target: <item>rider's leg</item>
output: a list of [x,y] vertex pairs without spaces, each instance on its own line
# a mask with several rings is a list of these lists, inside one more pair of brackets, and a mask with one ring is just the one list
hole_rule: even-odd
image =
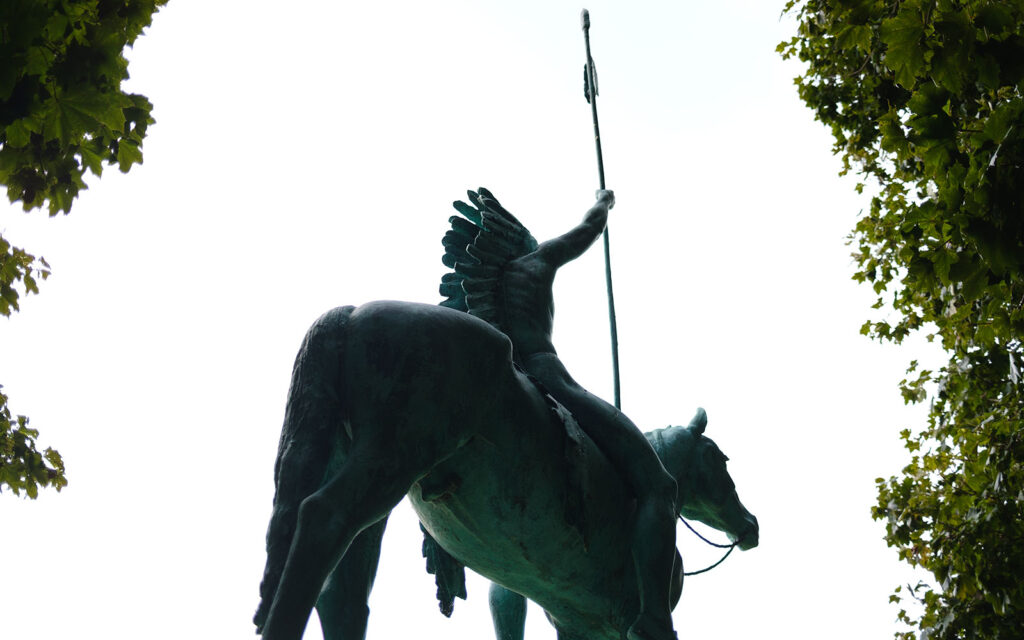
[[497,640],[524,640],[525,619],[527,610],[527,603],[526,598],[495,583],[491,583],[489,594],[489,604]]
[[637,498],[637,509],[633,528],[632,550],[641,596],[641,613],[628,632],[630,640],[671,640],[675,637],[671,620],[671,580],[675,549],[675,503],[677,492],[676,482],[665,469],[653,448],[637,427],[621,412],[584,389],[574,381],[554,354],[540,354],[525,359],[525,368],[545,385],[555,398],[575,415],[581,427],[624,476]]

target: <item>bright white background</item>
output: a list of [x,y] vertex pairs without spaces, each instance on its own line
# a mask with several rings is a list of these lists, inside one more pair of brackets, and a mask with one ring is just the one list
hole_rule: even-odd
[[[0,635],[8,639],[249,638],[263,564],[263,539],[272,499],[272,468],[292,360],[308,324],[329,307],[384,298],[436,302],[445,221],[465,189],[486,185],[543,240],[572,227],[591,204],[596,175],[589,108],[582,96],[583,43],[576,2],[278,2],[171,2],[131,53],[131,88],[153,100],[157,122],[144,143],[145,163],[126,176],[110,167],[60,220],[4,207],[0,226],[11,241],[49,259],[55,273],[0,332],[0,378],[16,412],[26,414],[67,461],[70,486],[33,502],[1,495]],[[778,3],[735,0],[721,3],[591,2],[593,50],[601,77],[600,109],[608,183],[619,199],[611,220],[625,411],[645,429],[687,422],[698,405],[708,408],[709,434],[727,452],[740,495],[761,522],[761,546],[687,582],[675,618],[680,637],[886,638],[894,631],[896,610],[885,601],[892,587],[911,578],[881,539],[883,528],[870,519],[875,477],[898,472],[903,460],[897,432],[921,421],[920,411],[903,407],[896,386],[915,351],[878,346],[857,333],[874,297],[855,283],[845,236],[866,203],[838,173],[827,132],[799,102],[791,80],[800,67],[780,61],[773,47],[794,30]],[[404,502],[391,517],[373,599],[369,637],[488,638],[486,582],[474,576],[451,621],[438,614],[414,516]],[[611,397],[602,257],[597,247],[558,275],[555,343],[570,371],[594,392]],[[687,568],[702,567],[718,557],[680,527],[679,541]],[[555,638],[539,610],[530,609],[528,638]],[[320,637],[314,620],[306,637]]]

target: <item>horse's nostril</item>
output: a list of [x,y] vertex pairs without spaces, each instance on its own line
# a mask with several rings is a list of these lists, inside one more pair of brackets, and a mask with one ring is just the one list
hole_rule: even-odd
[[744,550],[756,547],[759,543],[759,532],[757,528],[754,528],[744,537],[740,546]]

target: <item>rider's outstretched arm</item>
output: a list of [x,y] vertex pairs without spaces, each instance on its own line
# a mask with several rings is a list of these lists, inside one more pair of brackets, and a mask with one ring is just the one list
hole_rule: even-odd
[[535,252],[547,262],[557,269],[566,263],[582,255],[604,231],[606,225],[609,210],[614,206],[615,201],[613,192],[606,190],[598,191],[598,200],[587,212],[582,222],[573,229],[563,235],[547,241],[541,244]]

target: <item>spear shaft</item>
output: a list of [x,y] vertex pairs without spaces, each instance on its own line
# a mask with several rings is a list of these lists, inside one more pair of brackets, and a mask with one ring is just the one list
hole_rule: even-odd
[[[584,35],[586,51],[585,80],[585,93],[591,108],[594,130],[600,189],[604,190],[606,187],[596,99],[598,93],[593,61],[591,56],[589,31],[590,25],[590,19],[588,9],[583,9],[581,15],[581,23]],[[617,409],[621,409],[617,324],[615,311],[611,267],[609,230],[606,224],[603,236],[606,284],[608,302],[613,374],[614,396],[614,404]]]

